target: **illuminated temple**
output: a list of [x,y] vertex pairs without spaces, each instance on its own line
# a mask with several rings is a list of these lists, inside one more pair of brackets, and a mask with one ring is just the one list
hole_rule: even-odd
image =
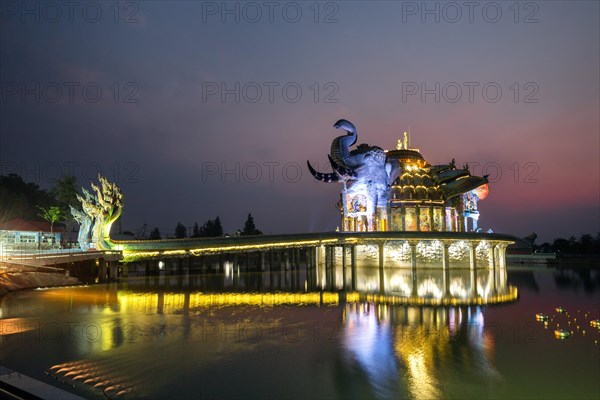
[[384,150],[380,147],[361,144],[351,151],[350,148],[357,142],[357,131],[355,126],[347,120],[340,120],[333,126],[339,129],[345,130],[347,134],[334,138],[328,158],[334,172],[330,173],[317,172],[308,162],[309,169],[316,179],[326,182],[341,182],[343,186],[338,208],[342,216],[342,231],[401,231],[424,232],[461,232],[478,231],[477,223],[479,216],[477,201],[485,199],[489,191],[487,176],[481,177],[471,175],[468,166],[457,168],[454,161],[444,165],[430,165],[417,149],[410,148],[408,135],[405,131],[403,140],[398,140],[397,148],[393,150]]
[[[454,161],[441,165],[430,165],[417,148],[411,148],[408,133],[399,140],[396,149],[388,150],[365,144],[357,145],[357,129],[351,122],[341,119],[333,126],[346,132],[333,139],[328,157],[332,172],[319,172],[308,163],[309,172],[319,181],[341,183],[342,189],[337,207],[341,215],[341,231],[223,237],[152,240],[117,240],[110,237],[110,227],[123,211],[123,195],[119,187],[100,176],[100,184],[92,184],[95,193],[84,192],[79,198],[84,214],[81,218],[80,244],[83,250],[92,248],[123,253],[123,274],[143,272],[144,276],[177,275],[193,280],[197,272],[219,271],[231,278],[233,290],[239,283],[233,271],[270,271],[269,284],[273,290],[278,290],[274,272],[293,282],[294,289],[309,293],[342,290],[387,304],[449,305],[470,304],[488,304],[514,300],[518,293],[506,284],[506,247],[515,240],[511,235],[483,232],[478,227],[478,201],[485,199],[489,191],[487,177],[472,176],[467,166],[458,169]],[[118,276],[118,265],[112,264],[97,267],[99,280]],[[260,295],[245,300],[269,303],[278,302],[281,298]],[[198,298],[205,302],[238,301],[238,297],[218,299],[211,295]],[[299,302],[324,301],[323,296],[296,298]]]

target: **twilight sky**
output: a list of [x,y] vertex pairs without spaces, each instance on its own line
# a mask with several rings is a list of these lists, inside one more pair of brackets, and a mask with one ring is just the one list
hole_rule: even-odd
[[542,241],[600,231],[600,3],[593,1],[484,2],[404,2],[376,1],[300,2],[204,2],[182,1],[84,2],[3,1],[0,5],[0,174],[17,173],[47,189],[60,174],[74,174],[86,188],[99,171],[120,185],[126,198],[122,229],[136,231],[144,222],[171,235],[178,220],[189,226],[219,215],[227,232],[241,228],[249,211],[254,215],[257,227],[267,233],[333,230],[340,222],[335,206],[342,186],[314,182],[306,167],[306,159],[326,170],[330,142],[341,133],[331,126],[342,117],[357,125],[360,141],[390,149],[409,127],[412,143],[430,163],[470,163],[473,174],[491,174],[490,196],[479,204],[482,228],[523,236],[535,231]]

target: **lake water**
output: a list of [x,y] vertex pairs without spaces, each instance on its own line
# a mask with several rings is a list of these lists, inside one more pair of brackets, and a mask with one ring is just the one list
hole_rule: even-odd
[[[471,398],[534,398],[553,399],[600,398],[600,333],[589,321],[600,318],[600,270],[560,270],[542,267],[509,267],[507,276],[487,279],[488,271],[477,271],[478,295],[497,284],[508,289],[510,285],[518,287],[519,299],[504,304],[445,306],[390,304],[364,294],[379,292],[370,282],[380,276],[376,269],[359,269],[357,291],[320,290],[304,270],[243,273],[228,266],[222,273],[208,273],[186,276],[130,277],[117,284],[25,291],[7,295],[1,300],[0,365],[89,398],[274,398],[353,398],[460,399]],[[411,271],[386,269],[386,290],[400,295]],[[457,270],[451,276],[454,296],[473,294],[469,270]],[[422,298],[431,299],[441,271],[424,270],[416,277],[418,288],[431,288]],[[571,339],[557,340],[553,334],[557,326],[573,332]],[[535,314],[541,312],[549,316],[548,326],[536,321]],[[556,307],[564,307],[565,313],[556,312]]]

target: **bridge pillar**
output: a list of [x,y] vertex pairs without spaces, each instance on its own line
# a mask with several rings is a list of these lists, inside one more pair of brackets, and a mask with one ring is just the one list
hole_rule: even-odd
[[301,290],[300,273],[301,268],[300,267],[300,248],[296,248],[298,249],[295,249],[296,257],[296,264],[295,268],[296,278],[296,290]]
[[442,268],[443,270],[444,296],[448,296],[450,292],[449,289],[450,282],[449,273],[450,260],[449,259],[449,248],[450,244],[446,242],[442,242]]
[[477,269],[470,269],[470,278],[471,286],[470,290],[471,296],[475,297],[478,296],[477,279]]
[[336,247],[334,246],[330,246],[330,284],[331,282],[330,287],[333,292],[337,289],[336,274],[336,265],[335,261],[336,259],[335,254],[336,256]]
[[469,251],[470,265],[470,269],[473,270],[477,268],[476,253],[476,247],[474,243],[470,242],[468,243]]
[[385,293],[385,280],[384,259],[385,254],[384,256],[385,240],[384,242],[380,242],[378,245],[379,265],[379,277],[380,289],[380,293],[383,294]]
[[260,251],[259,254],[259,259],[260,271],[264,271],[265,269],[265,255],[264,251]]
[[346,269],[346,245],[342,245],[341,250],[342,248],[342,289],[345,290],[346,288],[346,282],[347,278]]
[[411,253],[411,267],[412,277],[411,296],[417,297],[417,252],[416,248],[418,243],[413,241],[408,241]]
[[352,244],[350,247],[351,261],[351,289],[356,292],[357,275],[356,254],[356,245]]

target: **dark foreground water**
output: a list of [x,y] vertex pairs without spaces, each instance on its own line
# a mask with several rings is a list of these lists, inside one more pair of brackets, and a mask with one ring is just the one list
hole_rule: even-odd
[[[519,300],[510,303],[486,306],[431,307],[377,304],[335,291],[316,292],[306,280],[304,273],[241,273],[227,269],[224,273],[182,277],[132,278],[118,284],[18,292],[4,297],[1,302],[0,364],[9,368],[89,398],[146,398],[161,399],[184,398],[369,398],[450,399],[481,398],[596,399],[600,398],[600,333],[589,321],[600,318],[600,271],[518,267],[508,270],[508,284],[519,287]],[[421,274],[419,287],[435,296],[435,272]],[[553,336],[557,325],[574,333],[569,340],[558,340]],[[388,286],[395,281],[399,291],[404,284],[401,275],[388,277]],[[548,327],[534,318],[538,311],[549,315]],[[452,289],[457,296],[470,287],[455,284]],[[452,282],[468,282],[469,273],[459,276]],[[486,290],[485,280],[480,283],[479,293]],[[555,312],[560,305],[566,313]]]

